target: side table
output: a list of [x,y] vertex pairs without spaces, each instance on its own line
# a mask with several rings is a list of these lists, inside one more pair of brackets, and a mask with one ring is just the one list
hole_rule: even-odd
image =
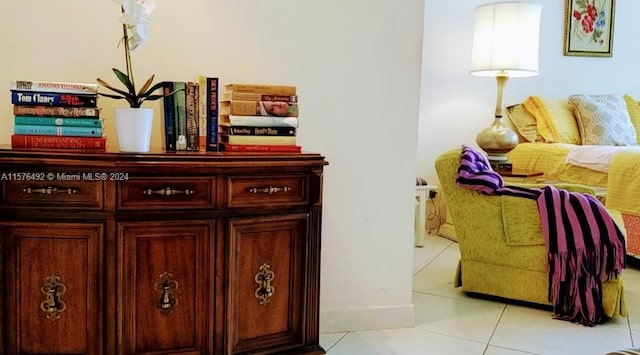
[[426,202],[429,197],[430,192],[436,190],[438,186],[432,185],[417,185],[415,190],[416,206],[415,210],[414,233],[414,246],[419,247],[423,246],[426,233]]

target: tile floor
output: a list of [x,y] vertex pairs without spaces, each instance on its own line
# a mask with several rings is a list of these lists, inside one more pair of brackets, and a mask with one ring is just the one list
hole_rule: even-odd
[[414,328],[395,329],[327,334],[321,334],[320,342],[329,355],[347,354],[352,355],[398,354],[403,355],[423,354],[436,355],[521,355],[525,354],[602,355],[610,351],[633,347],[640,347],[640,268],[628,267],[624,274],[627,305],[629,314],[628,318],[616,318],[603,325],[592,328],[552,319],[550,311],[523,307],[469,297],[451,285],[459,253],[457,243],[437,236],[427,236],[424,248],[415,248],[414,267],[413,298],[416,312]]

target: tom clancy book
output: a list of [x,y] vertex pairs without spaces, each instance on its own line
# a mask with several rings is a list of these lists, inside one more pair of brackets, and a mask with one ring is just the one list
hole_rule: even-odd
[[64,93],[87,94],[97,94],[99,85],[90,83],[53,82],[49,81],[37,81],[15,80],[10,82],[10,90],[19,91],[49,92]]
[[15,105],[28,105],[35,106],[39,105],[48,106],[79,107],[97,107],[97,95],[91,94],[77,94],[55,93],[36,92],[24,91],[11,91],[11,103]]
[[17,116],[37,116],[60,117],[91,117],[95,118],[100,117],[100,108],[78,107],[70,107],[48,106],[38,105],[34,106],[14,105],[13,108],[13,114]]

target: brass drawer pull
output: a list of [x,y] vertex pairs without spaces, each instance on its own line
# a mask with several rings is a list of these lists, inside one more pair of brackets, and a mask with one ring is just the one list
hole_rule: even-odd
[[265,193],[270,195],[273,194],[281,192],[286,192],[291,191],[291,188],[285,186],[283,187],[279,187],[270,186],[261,188],[252,187],[254,188],[249,188],[249,192],[254,194],[261,193]]
[[80,191],[79,190],[74,188],[59,188],[51,186],[47,186],[49,187],[41,188],[26,188],[22,191],[28,194],[32,194],[37,193],[49,195],[58,194],[67,194],[71,195],[76,194]]
[[45,300],[40,303],[40,309],[47,314],[45,318],[55,320],[60,318],[60,313],[66,309],[66,303],[59,298],[66,292],[66,286],[60,282],[60,277],[56,275],[52,275],[45,278],[45,282],[40,288],[41,292],[45,295]]
[[275,289],[271,283],[275,277],[275,273],[271,269],[270,264],[263,263],[260,267],[258,273],[254,277],[255,282],[260,286],[255,290],[254,295],[259,301],[260,305],[265,305],[269,302],[275,291]]
[[158,195],[171,196],[175,195],[184,194],[185,196],[189,196],[194,194],[195,192],[192,190],[187,189],[183,190],[178,190],[168,187],[165,188],[157,190],[147,189],[143,190],[143,194],[148,196],[153,195]]

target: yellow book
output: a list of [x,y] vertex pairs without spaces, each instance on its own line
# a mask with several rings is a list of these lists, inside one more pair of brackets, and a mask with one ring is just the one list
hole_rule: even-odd
[[221,134],[220,139],[220,143],[230,144],[247,145],[296,145],[296,136],[267,136],[245,135],[241,135]]
[[277,95],[296,95],[296,86],[288,85],[262,84],[243,84],[234,83],[225,85],[225,92],[248,93],[255,93]]

